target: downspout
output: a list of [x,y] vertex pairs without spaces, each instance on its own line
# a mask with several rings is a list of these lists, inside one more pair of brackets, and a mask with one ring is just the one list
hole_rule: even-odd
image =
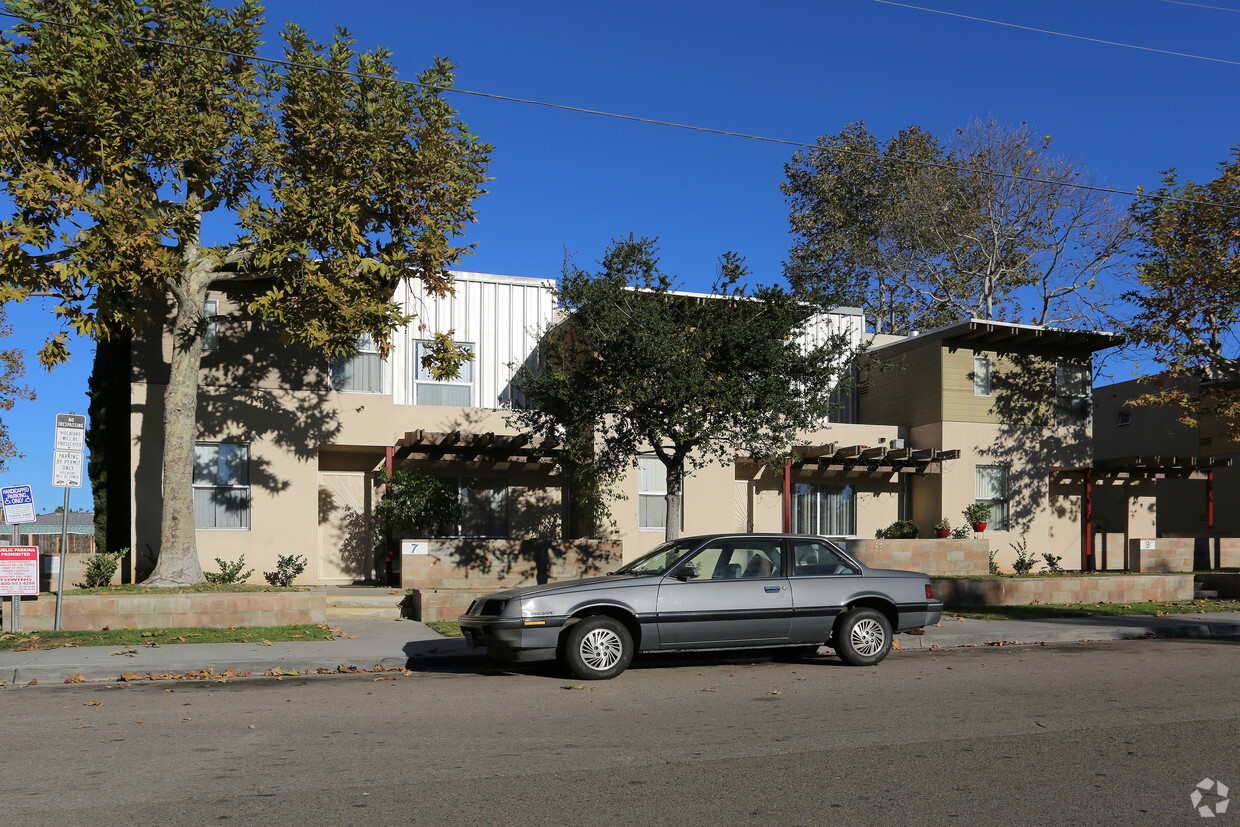
[[786,458],[783,471],[783,533],[791,533],[791,472],[792,462],[791,458]]
[[1092,518],[1092,468],[1086,468],[1085,473],[1083,504],[1083,527],[1084,535],[1083,540],[1082,567],[1083,571],[1093,571],[1093,541]]

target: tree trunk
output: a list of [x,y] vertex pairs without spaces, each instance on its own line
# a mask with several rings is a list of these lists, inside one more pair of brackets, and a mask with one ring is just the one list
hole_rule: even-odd
[[196,408],[199,372],[202,352],[203,310],[209,280],[192,272],[183,288],[176,293],[177,311],[173,326],[173,342],[168,383],[165,394],[163,419],[164,441],[162,460],[162,512],[160,542],[157,565],[143,585],[154,586],[190,585],[205,582],[196,547],[193,496],[193,461],[197,429]]
[[671,457],[671,462],[666,464],[666,492],[665,496],[666,514],[665,539],[670,541],[680,538],[682,522],[683,498],[684,458],[677,453]]

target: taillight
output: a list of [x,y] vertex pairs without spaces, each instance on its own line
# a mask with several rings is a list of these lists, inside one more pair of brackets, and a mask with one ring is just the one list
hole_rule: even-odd
[[927,583],[925,586],[925,595],[927,599],[933,598],[931,584]]

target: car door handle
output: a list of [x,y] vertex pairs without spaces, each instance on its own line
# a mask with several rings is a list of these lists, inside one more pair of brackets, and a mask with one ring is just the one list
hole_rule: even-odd
[[764,587],[764,592],[778,592],[783,590],[784,586],[769,585]]

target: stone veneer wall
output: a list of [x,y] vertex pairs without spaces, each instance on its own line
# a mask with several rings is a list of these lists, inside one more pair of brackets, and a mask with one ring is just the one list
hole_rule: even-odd
[[912,570],[933,576],[944,575],[966,576],[975,575],[989,574],[989,544],[988,540],[939,538],[921,538],[917,539],[867,539],[846,541],[846,550],[865,565],[875,568]]
[[1191,538],[1160,538],[1152,541],[1154,549],[1141,549],[1142,543],[1150,543],[1150,540],[1129,539],[1127,569],[1134,572],[1185,572],[1194,570],[1195,539]]
[[619,541],[467,540],[429,540],[429,554],[401,554],[401,586],[413,590],[412,616],[422,622],[455,620],[468,609],[475,597],[499,590],[599,575],[615,569],[622,563],[622,545]]
[[[259,626],[326,623],[326,593],[320,589],[314,591],[157,594],[87,595],[66,595],[62,615],[62,629],[75,631],[125,627],[148,628]],[[55,595],[41,595],[36,599],[23,599],[21,603],[21,619],[23,631],[46,631],[55,628],[56,600]]]
[[1189,574],[1149,574],[1145,575],[1104,575],[1084,577],[1072,577],[968,579],[937,578],[932,581],[933,595],[949,606],[1024,605],[1043,603],[1086,603],[1109,602],[1120,603],[1191,600],[1193,596],[1193,576]]

